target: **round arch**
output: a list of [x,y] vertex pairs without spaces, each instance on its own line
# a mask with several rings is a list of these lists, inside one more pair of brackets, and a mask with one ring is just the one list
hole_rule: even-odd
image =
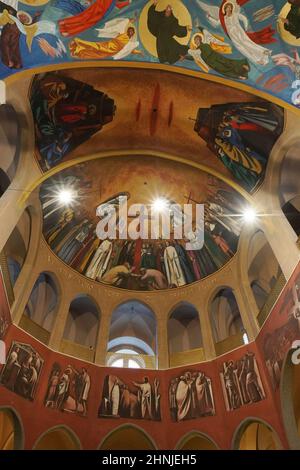
[[52,329],[54,325],[62,294],[61,286],[56,275],[49,271],[43,271],[38,275],[30,294],[22,316],[19,323],[19,326],[44,343],[47,344],[49,340]]
[[48,429],[40,435],[33,446],[33,450],[79,450],[82,448],[81,443],[78,437],[72,429],[65,425],[58,425]]
[[131,424],[124,424],[114,429],[105,436],[99,445],[97,450],[156,450],[157,447],[154,441],[141,427]]
[[232,443],[232,450],[280,450],[283,448],[277,433],[272,426],[260,418],[254,417],[248,417],[240,423],[234,433]]
[[24,428],[21,419],[19,415],[15,409],[9,406],[0,406],[0,450],[22,450],[24,447]]
[[191,431],[182,437],[179,441],[175,447],[176,450],[220,450],[219,446],[216,443],[212,438],[205,433],[197,431]]

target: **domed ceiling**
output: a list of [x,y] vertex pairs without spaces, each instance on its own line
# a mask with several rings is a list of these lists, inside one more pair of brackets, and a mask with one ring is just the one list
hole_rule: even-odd
[[57,170],[59,165],[65,166],[92,155],[123,153],[164,153],[204,165],[227,177],[248,191],[256,190],[263,178],[270,153],[284,126],[284,114],[281,107],[244,92],[218,84],[190,77],[178,76],[168,72],[141,70],[126,70],[118,69],[83,69],[41,74],[34,78],[29,93],[35,128],[36,156],[42,171]]
[[[45,239],[55,254],[65,263],[90,279],[123,288],[137,290],[154,290],[181,287],[200,280],[215,272],[228,262],[236,252],[242,223],[242,213],[246,203],[240,195],[224,182],[208,173],[194,168],[188,165],[161,158],[140,155],[113,157],[91,160],[63,170],[46,180],[40,187],[40,198],[43,210],[43,231]],[[191,233],[184,230],[180,239],[175,229],[180,215],[172,210],[175,203],[183,209],[185,204],[190,204],[193,210],[191,229],[204,231],[204,246],[196,249],[186,243],[194,239]],[[128,225],[128,236],[120,240],[121,227],[118,223],[121,218],[120,196],[126,197],[128,209],[134,204],[143,204],[147,209],[147,213],[136,207],[132,212],[126,211],[126,221]],[[165,205],[157,211],[172,214],[170,234],[162,228],[153,234],[152,223],[157,227],[157,219],[155,215],[157,201],[164,201]],[[104,240],[99,233],[99,223],[102,219],[105,228],[113,216],[107,204],[114,206],[116,216],[117,230]],[[195,204],[204,204],[205,227],[196,215]],[[68,204],[60,203],[60,192],[67,189],[72,192],[72,197]],[[129,231],[132,223],[140,237],[135,240]],[[140,227],[147,220],[147,231],[141,234]],[[106,210],[101,212],[97,208],[101,205],[105,205]]]
[[22,0],[2,0],[0,5],[1,47],[0,77],[5,78],[26,68],[75,62],[83,66],[89,61],[103,65],[118,63],[127,66],[167,69],[235,84],[239,87],[248,86],[271,95],[297,107],[299,103],[299,58],[297,50],[300,44],[299,0],[230,0],[190,1],[184,0]]

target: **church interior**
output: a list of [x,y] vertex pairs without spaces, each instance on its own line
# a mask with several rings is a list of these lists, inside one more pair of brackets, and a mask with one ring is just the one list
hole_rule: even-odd
[[300,450],[300,184],[297,174],[300,164],[300,0],[1,0],[0,9],[0,450]]

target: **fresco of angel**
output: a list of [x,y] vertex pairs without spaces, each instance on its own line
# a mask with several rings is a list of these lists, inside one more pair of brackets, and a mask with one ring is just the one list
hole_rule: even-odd
[[237,50],[242,54],[250,61],[258,65],[266,65],[269,63],[272,51],[262,45],[271,43],[276,41],[273,36],[275,32],[270,26],[256,32],[249,32],[249,20],[245,15],[241,13],[241,6],[250,0],[231,0],[229,1],[223,0],[220,7],[208,5],[202,1],[196,0],[201,9],[206,12],[207,19],[213,27],[222,27],[231,40]]

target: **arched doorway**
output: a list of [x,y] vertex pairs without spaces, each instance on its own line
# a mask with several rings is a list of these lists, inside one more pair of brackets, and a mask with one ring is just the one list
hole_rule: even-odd
[[282,447],[279,439],[276,432],[266,423],[260,420],[254,418],[244,421],[239,427],[235,434],[233,446],[235,450],[280,450]]
[[249,343],[246,331],[244,327],[237,302],[234,294],[231,288],[227,287],[224,287],[217,292],[212,301],[211,304],[210,318],[212,331],[217,355],[220,355],[241,345]]
[[20,420],[13,410],[9,408],[0,408],[0,450],[15,450],[22,449],[23,445],[23,437],[22,426]]
[[197,309],[191,304],[187,302],[181,302],[172,312],[168,321],[168,336],[169,358],[169,363],[170,367],[196,363],[205,360],[199,316]]
[[182,438],[178,445],[177,444],[176,449],[181,450],[219,450],[217,446],[213,440],[209,437],[201,433],[197,432],[192,432]]
[[47,431],[39,438],[33,448],[35,450],[80,450],[81,446],[79,440],[72,430],[64,426],[59,426],[61,427],[54,428]]
[[151,438],[141,429],[135,426],[129,425],[124,425],[114,430],[106,437],[105,437],[100,446],[98,450],[155,450],[156,447]]
[[79,295],[71,302],[60,348],[61,352],[93,362],[94,361],[100,322],[100,312],[98,307],[94,300],[87,295]]

